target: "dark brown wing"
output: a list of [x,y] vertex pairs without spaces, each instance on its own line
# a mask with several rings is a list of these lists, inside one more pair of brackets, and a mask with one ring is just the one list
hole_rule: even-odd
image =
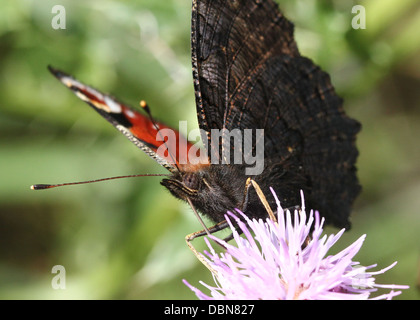
[[[293,38],[293,25],[280,14],[275,3],[271,1],[225,1],[221,0],[209,1],[193,1],[192,26],[192,57],[198,115],[200,127],[210,134],[210,129],[224,129],[245,128],[265,129],[273,125],[269,123],[271,119],[280,119],[273,93],[279,90],[276,86],[289,82],[288,78],[282,81],[277,77],[288,72],[283,58],[300,56]],[[266,132],[265,140],[269,142],[271,136],[270,132]],[[214,142],[213,147],[219,148],[218,144]],[[297,135],[289,140],[294,140],[298,139]],[[275,130],[277,137],[279,131]]]
[[208,143],[222,157],[223,144],[211,142],[210,129],[264,129],[264,159],[276,159],[280,161],[292,157],[302,165],[304,173],[308,178],[306,189],[312,189],[312,198],[316,198],[317,207],[330,223],[346,227],[351,205],[360,190],[354,166],[358,153],[354,145],[355,137],[360,128],[359,122],[347,117],[342,108],[342,99],[336,95],[328,74],[324,72],[310,60],[300,55],[293,37],[293,25],[281,14],[276,3],[271,0],[194,0],[192,18],[192,52],[193,70],[199,126],[207,132]]

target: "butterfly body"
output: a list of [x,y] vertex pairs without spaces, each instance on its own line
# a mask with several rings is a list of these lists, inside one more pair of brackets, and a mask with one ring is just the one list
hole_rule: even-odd
[[303,168],[292,161],[281,161],[277,159],[270,159],[265,165],[263,172],[255,176],[249,176],[245,175],[246,165],[212,165],[202,167],[196,171],[181,175],[176,173],[161,182],[175,197],[185,201],[188,196],[195,208],[216,223],[223,221],[227,211],[232,211],[239,209],[249,216],[255,218],[267,218],[267,213],[253,188],[246,190],[246,182],[249,177],[260,185],[270,205],[275,208],[275,197],[269,197],[270,192],[269,187],[274,185],[277,193],[281,195],[280,200],[283,206],[287,208],[300,204],[300,190],[308,191],[308,199],[311,192],[304,187],[307,182],[304,177]]

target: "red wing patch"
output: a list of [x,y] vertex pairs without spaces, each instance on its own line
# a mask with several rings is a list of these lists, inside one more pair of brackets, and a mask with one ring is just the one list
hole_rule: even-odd
[[93,88],[82,83],[65,73],[49,66],[50,72],[66,86],[74,92],[79,98],[87,103],[127,137],[131,141],[159,163],[170,171],[176,170],[182,167],[188,168],[188,152],[194,145],[188,142],[178,131],[158,122],[153,122],[150,117],[144,115],[135,109],[120,102],[108,95],[104,94]]

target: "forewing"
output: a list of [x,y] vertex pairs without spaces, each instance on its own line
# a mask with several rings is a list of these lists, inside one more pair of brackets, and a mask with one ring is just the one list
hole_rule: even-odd
[[[176,170],[181,166],[188,163],[187,154],[192,145],[176,130],[158,122],[154,123],[149,116],[144,115],[135,109],[125,104],[118,101],[114,98],[78,81],[69,75],[59,70],[49,67],[50,72],[67,87],[73,91],[75,95],[88,104],[122,133],[132,142],[160,164],[170,171]],[[171,132],[173,136],[166,135],[162,129],[167,129],[166,133]],[[181,150],[178,146],[184,146],[186,150]]]

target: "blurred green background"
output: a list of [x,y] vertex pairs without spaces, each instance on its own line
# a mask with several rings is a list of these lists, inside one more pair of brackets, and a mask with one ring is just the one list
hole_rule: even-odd
[[[81,80],[136,106],[141,99],[148,101],[154,116],[177,128],[179,120],[188,120],[189,130],[197,127],[190,58],[190,0],[75,1],[65,0],[6,0],[0,2],[0,299],[195,299],[195,295],[180,281],[184,278],[197,287],[199,279],[212,284],[211,276],[184,244],[184,236],[201,228],[188,206],[174,199],[159,183],[160,178],[148,177],[34,192],[29,189],[30,184],[76,181],[136,173],[166,173],[163,169],[113,128],[49,74],[45,66],[49,64],[73,74]],[[314,60],[330,73],[337,90],[345,99],[346,112],[364,125],[358,139],[360,154],[358,165],[363,191],[355,205],[352,230],[346,233],[339,246],[347,246],[363,234],[368,234],[365,244],[356,258],[364,265],[378,264],[377,271],[398,260],[397,266],[377,278],[378,283],[407,284],[411,286],[398,299],[419,299],[420,219],[420,151],[418,138],[420,134],[420,3],[416,0],[317,1],[311,0],[278,0],[283,11],[296,25],[296,36],[301,52]],[[365,5],[367,17],[366,30],[353,30],[351,8],[357,4]],[[63,265],[66,270],[66,290],[54,290],[51,285],[53,265]],[[66,29],[53,29],[51,23],[54,16],[52,9],[58,3],[66,8]],[[199,239],[194,245],[204,248]]]

